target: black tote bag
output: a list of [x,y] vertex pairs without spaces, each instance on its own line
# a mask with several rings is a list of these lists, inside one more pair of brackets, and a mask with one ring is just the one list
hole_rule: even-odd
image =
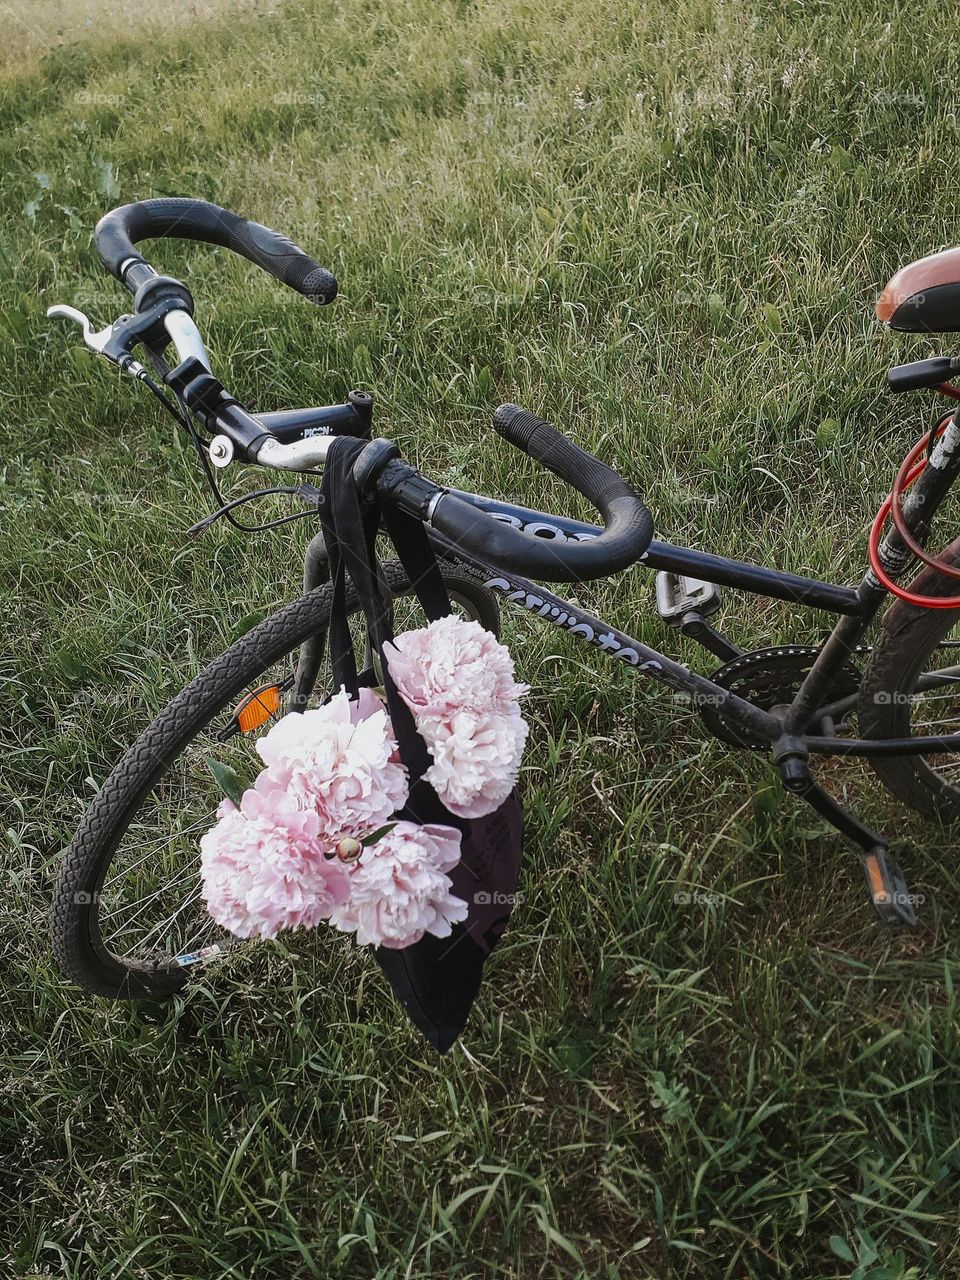
[[419,823],[443,823],[462,831],[461,860],[450,874],[453,893],[468,903],[468,916],[444,939],[427,934],[406,949],[373,948],[373,954],[411,1020],[440,1054],[448,1051],[462,1031],[481,985],[485,960],[502,935],[515,900],[522,853],[523,831],[522,809],[516,790],[490,815],[468,820],[454,816],[423,777],[432,760],[410,711],[397,690],[384,658],[383,645],[393,639],[392,612],[385,595],[376,554],[376,539],[382,520],[428,622],[452,612],[440,569],[421,522],[389,507],[381,511],[374,503],[360,503],[352,467],[365,443],[341,436],[332,446],[324,474],[321,518],[330,564],[333,598],[329,629],[329,650],[335,690],[342,686],[355,698],[361,685],[376,682],[373,670],[359,672],[346,610],[346,575],[350,577],[362,605],[372,650],[379,656],[388,711],[401,758],[409,773],[410,791],[406,806],[396,817]]

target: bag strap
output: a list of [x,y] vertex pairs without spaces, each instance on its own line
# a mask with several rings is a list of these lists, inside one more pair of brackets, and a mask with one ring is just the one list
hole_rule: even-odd
[[[338,437],[328,455],[323,485],[325,499],[322,520],[333,584],[333,597],[329,628],[329,640],[334,682],[345,687],[352,697],[357,697],[359,681],[346,607],[346,575],[348,571],[363,610],[373,645],[380,657],[388,711],[402,759],[410,774],[411,786],[419,782],[433,760],[416,727],[414,718],[395,686],[382,647],[393,638],[376,557],[376,540],[381,513],[373,503],[362,509],[352,470],[357,455],[367,442]],[[397,550],[425,611],[446,607],[437,617],[449,612],[449,603],[439,570],[422,528],[414,519],[413,524],[422,537],[422,546],[415,546],[412,556],[398,545]]]
[[[323,502],[320,507],[320,523],[330,567],[330,582],[333,592],[328,631],[328,645],[335,689],[342,687],[355,699],[358,693],[357,662],[347,614],[347,568],[339,526],[343,524],[343,535],[362,548],[360,564],[355,564],[356,575],[351,573],[367,618],[376,610],[376,600],[365,592],[366,580],[364,569],[369,533],[360,520],[360,533],[351,523],[352,512],[337,520],[335,513],[339,494],[352,485],[352,468],[362,445],[346,436],[338,436],[330,446],[323,482]],[[370,514],[374,518],[377,514],[375,507]],[[371,538],[377,538],[375,529]]]
[[406,574],[429,621],[435,621],[452,613],[450,600],[437,559],[421,521],[395,508],[389,507],[383,511],[383,521]]

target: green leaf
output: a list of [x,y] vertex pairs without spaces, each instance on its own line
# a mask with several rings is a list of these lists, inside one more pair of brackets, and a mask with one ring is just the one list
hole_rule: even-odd
[[245,615],[236,622],[231,633],[231,641],[237,640],[249,631],[265,617],[265,611],[261,610],[256,610]]
[[360,842],[363,847],[368,847],[375,843],[389,833],[398,824],[394,823],[389,823],[361,838]]
[[841,424],[837,418],[825,418],[820,423],[816,432],[816,440],[818,445],[825,446],[831,444],[837,437],[839,433]]
[[557,1246],[570,1256],[580,1267],[584,1267],[584,1261],[577,1247],[565,1236],[551,1224],[544,1207],[536,1204],[533,1208],[536,1222],[548,1242]]
[[364,1216],[365,1236],[368,1245],[372,1253],[376,1256],[377,1252],[377,1245],[374,1219],[372,1213],[366,1212]]
[[852,154],[842,146],[836,145],[831,148],[829,159],[832,165],[844,172],[849,172],[855,168],[856,162]]
[[778,334],[782,331],[782,321],[778,308],[771,303],[765,303],[763,307],[763,313],[766,325],[771,333]]
[[871,1235],[862,1228],[858,1228],[858,1251],[859,1263],[861,1267],[870,1265],[879,1259],[879,1251]]
[[829,1245],[833,1253],[844,1262],[853,1263],[855,1260],[854,1255],[846,1241],[837,1235],[832,1235],[829,1240]]
[[117,197],[120,192],[120,187],[115,178],[113,165],[111,161],[100,160],[96,162],[97,174],[97,186],[100,193],[111,199]]
[[205,762],[219,788],[230,801],[239,807],[245,788],[241,778],[232,767],[221,762],[208,758]]

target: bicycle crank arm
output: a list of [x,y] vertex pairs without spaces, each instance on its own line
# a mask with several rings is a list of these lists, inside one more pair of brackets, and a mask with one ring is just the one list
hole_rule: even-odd
[[773,754],[785,789],[808,804],[836,830],[857,845],[872,904],[883,922],[887,925],[902,928],[915,928],[917,921],[914,903],[918,900],[910,892],[902,870],[891,854],[885,840],[846,809],[811,776],[806,749],[810,741],[785,735],[774,747]]

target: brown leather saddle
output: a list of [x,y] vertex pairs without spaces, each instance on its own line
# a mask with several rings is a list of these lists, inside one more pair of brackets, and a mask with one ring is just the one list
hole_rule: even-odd
[[876,316],[895,330],[932,333],[960,331],[960,247],[955,247],[923,258],[904,267],[892,277],[877,301]]

